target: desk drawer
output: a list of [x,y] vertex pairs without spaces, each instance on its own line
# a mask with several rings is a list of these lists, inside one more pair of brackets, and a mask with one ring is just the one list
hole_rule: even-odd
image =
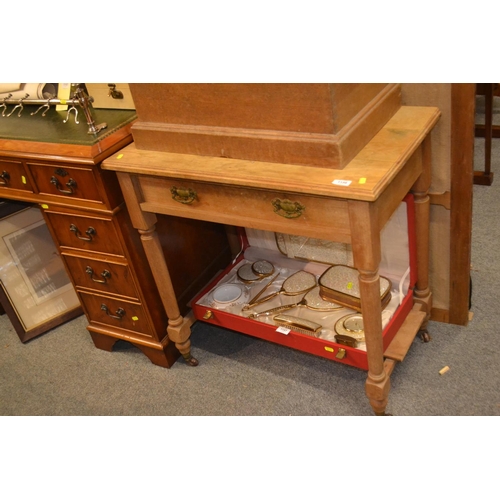
[[107,293],[133,299],[139,300],[139,296],[138,291],[133,274],[128,264],[124,259],[122,262],[97,259],[93,259],[86,256],[79,256],[68,254],[63,251],[62,255],[78,289],[84,289],[95,290],[99,292]]
[[0,159],[0,188],[8,188],[21,190],[31,192],[33,191],[31,184],[27,176],[22,162],[18,161]]
[[145,176],[139,177],[142,194],[142,210],[172,215],[291,234],[295,234],[333,240],[350,243],[350,231],[347,202],[342,200],[297,194],[190,181],[179,179],[165,179]]
[[44,194],[60,196],[73,199],[98,202],[102,202],[102,197],[98,189],[96,179],[92,167],[72,167],[65,165],[61,166],[45,164],[26,163],[34,179],[37,188],[40,194]]
[[92,294],[80,291],[79,295],[89,318],[90,323],[106,325],[122,330],[126,330],[142,336],[154,337],[145,308],[139,303]]
[[124,255],[119,236],[111,217],[101,216],[97,216],[93,217],[59,212],[47,209],[45,213],[52,227],[59,245],[63,247],[75,248],[95,252],[117,255]]

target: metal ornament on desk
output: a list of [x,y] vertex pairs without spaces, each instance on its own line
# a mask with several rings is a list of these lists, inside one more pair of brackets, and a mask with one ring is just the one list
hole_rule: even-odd
[[[91,112],[90,107],[93,100],[92,97],[88,96],[80,84],[78,84],[73,97],[69,99],[60,99],[55,97],[43,98],[45,99],[34,98],[30,99],[30,94],[26,93],[24,97],[16,99],[12,99],[12,94],[10,94],[1,101],[0,108],[3,108],[2,117],[10,117],[18,109],[17,117],[21,117],[22,112],[25,104],[37,104],[41,106],[35,112],[31,113],[32,116],[37,114],[40,110],[45,109],[41,116],[45,117],[46,113],[51,105],[56,105],[60,104],[69,105],[66,117],[62,123],[67,123],[70,117],[71,111],[74,111],[75,119],[75,123],[79,125],[78,116],[78,110],[75,105],[80,105],[87,120],[88,130],[87,134],[97,135],[99,132],[107,127],[107,123],[96,124]],[[14,104],[14,108],[7,114],[7,105]]]

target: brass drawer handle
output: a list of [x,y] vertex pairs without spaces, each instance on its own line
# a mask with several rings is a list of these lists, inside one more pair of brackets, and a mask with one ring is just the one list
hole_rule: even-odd
[[61,185],[58,179],[54,176],[52,176],[50,180],[50,183],[54,185],[58,190],[60,192],[63,194],[70,195],[74,194],[74,189],[76,189],[77,185],[76,181],[74,179],[70,178],[68,182],[65,185],[70,189],[66,190],[61,188]]
[[4,170],[0,175],[0,179],[3,179],[1,180],[0,181],[0,185],[8,185],[8,184],[10,180],[10,174],[6,171]]
[[89,227],[85,233],[88,237],[79,236],[80,232],[79,230],[75,224],[71,224],[69,230],[70,228],[70,231],[74,232],[77,237],[81,240],[86,241],[92,241],[94,236],[96,235],[96,231],[93,227],[89,226]]
[[93,277],[94,271],[91,267],[92,266],[87,266],[85,271],[95,283],[106,284],[108,279],[111,278],[111,273],[107,270],[106,269],[99,275],[104,279],[97,279]]
[[101,310],[105,311],[108,316],[114,319],[121,320],[125,314],[125,310],[121,307],[116,310],[114,315],[110,312],[107,306],[103,303],[102,305],[101,303]]
[[278,198],[276,198],[272,201],[272,205],[274,209],[274,212],[283,217],[288,218],[297,218],[301,216],[305,210],[305,206],[304,206],[298,202],[294,202],[290,200],[286,199],[282,200]]
[[178,188],[174,185],[171,189],[172,199],[178,202],[185,204],[192,204],[197,198],[197,192],[190,188]]

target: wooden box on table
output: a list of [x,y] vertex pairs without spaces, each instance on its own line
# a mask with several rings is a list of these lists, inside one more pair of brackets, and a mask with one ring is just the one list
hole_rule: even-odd
[[139,149],[207,156],[315,166],[326,168],[341,169],[359,152],[399,109],[401,96],[400,86],[394,84],[146,84],[129,84],[139,118],[132,128],[135,145]]

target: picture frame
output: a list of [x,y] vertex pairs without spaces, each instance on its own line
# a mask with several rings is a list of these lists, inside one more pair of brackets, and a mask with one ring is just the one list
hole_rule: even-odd
[[46,224],[41,211],[38,207],[18,202],[0,202],[0,302],[3,309],[8,316],[22,343],[26,342],[84,313],[82,307]]

